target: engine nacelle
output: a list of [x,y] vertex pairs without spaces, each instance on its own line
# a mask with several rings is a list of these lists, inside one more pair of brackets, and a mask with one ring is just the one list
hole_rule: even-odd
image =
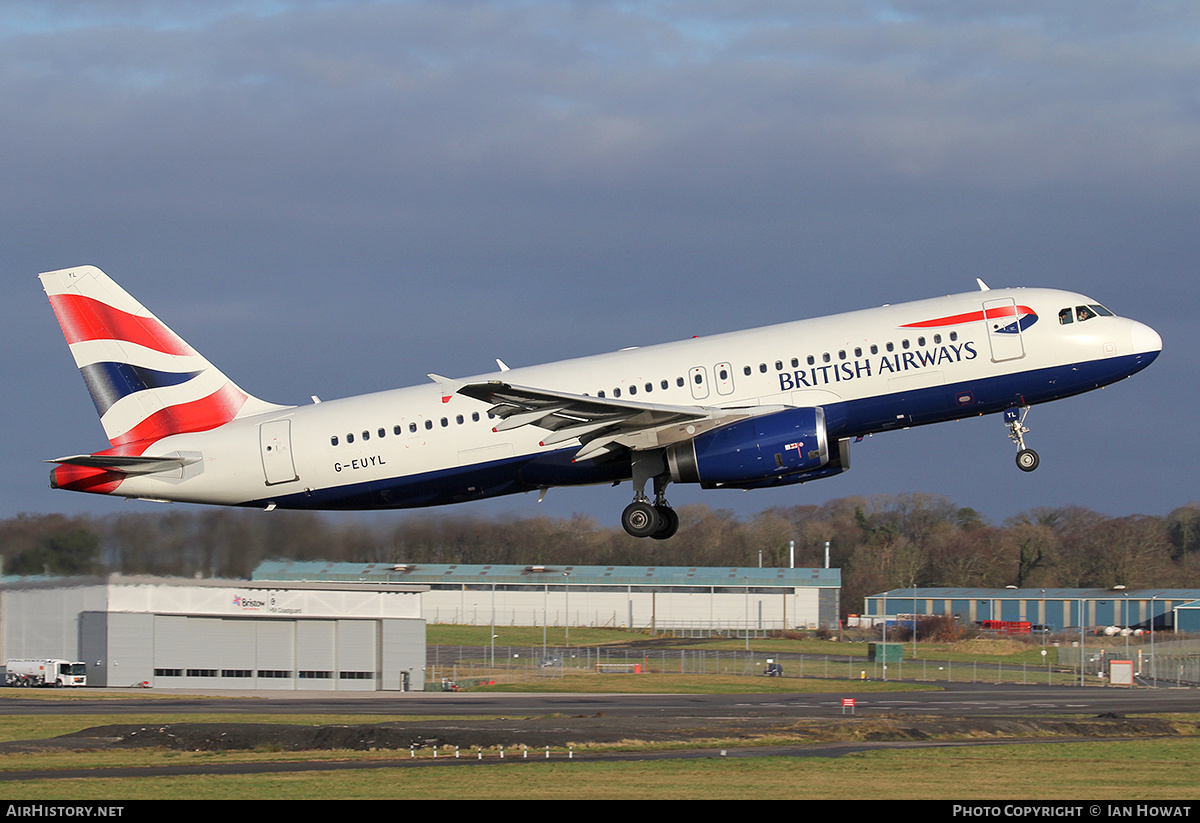
[[679,483],[698,483],[705,488],[758,488],[802,482],[839,473],[849,468],[848,440],[838,441],[831,450],[827,433],[824,410],[820,407],[790,409],[737,422],[700,435],[688,442],[671,446],[666,453],[672,481]]

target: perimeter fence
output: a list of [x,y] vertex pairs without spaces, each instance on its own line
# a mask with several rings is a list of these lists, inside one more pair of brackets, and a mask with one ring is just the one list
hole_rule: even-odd
[[[625,647],[504,647],[431,646],[427,656],[433,689],[452,684],[467,688],[480,683],[515,683],[585,674],[604,674],[616,677],[642,674],[752,676],[772,676],[842,680],[901,680],[927,682],[1046,684],[1076,684],[1081,681],[1077,666],[1064,665],[1058,654],[1064,649],[1048,649],[1044,663],[1008,662],[985,659],[919,658],[872,660],[863,654],[834,655],[830,654],[765,653],[760,650],[702,649],[641,649]],[[1089,671],[1082,679],[1086,685],[1104,682],[1102,678]]]

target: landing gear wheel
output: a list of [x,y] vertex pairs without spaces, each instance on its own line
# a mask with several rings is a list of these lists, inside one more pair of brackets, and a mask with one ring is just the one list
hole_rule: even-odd
[[677,513],[671,507],[659,505],[654,507],[660,519],[660,527],[650,535],[652,539],[659,540],[665,540],[675,535],[679,526],[679,518]]
[[1018,468],[1025,472],[1031,472],[1038,468],[1040,461],[1039,455],[1033,449],[1021,449],[1016,456],[1016,461]]
[[661,526],[660,517],[657,510],[649,502],[641,501],[635,501],[625,508],[622,514],[622,526],[629,535],[640,538],[652,536]]

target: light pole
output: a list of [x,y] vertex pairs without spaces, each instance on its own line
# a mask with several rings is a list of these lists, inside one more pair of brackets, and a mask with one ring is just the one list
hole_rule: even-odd
[[564,621],[565,639],[565,646],[569,649],[569,624],[570,620],[569,611],[569,573],[564,571],[563,575],[565,580],[565,617]]
[[1154,645],[1155,639],[1154,631],[1155,623],[1155,608],[1157,595],[1153,595],[1151,599],[1150,627],[1151,641],[1151,680],[1157,688],[1156,677],[1156,666],[1155,649]]
[[1041,598],[1039,621],[1041,627],[1042,643],[1042,657],[1047,666],[1047,685],[1050,685],[1050,669],[1047,651],[1047,640],[1048,628],[1046,616],[1045,596],[1046,592],[1044,588],[1040,590]]
[[744,615],[745,637],[745,651],[749,652],[750,648],[749,639],[749,614],[748,610],[749,596],[748,576],[744,576]]
[[1085,641],[1086,601],[1082,596],[1079,600],[1080,646],[1080,685],[1082,688],[1085,684]]
[[917,596],[915,582],[915,578],[911,581],[913,594],[912,601],[912,620],[913,660],[915,661],[917,657],[917,619],[916,602]]
[[886,634],[887,624],[886,605],[887,595],[885,590],[882,602],[881,641],[880,653],[881,657],[880,663],[882,680],[886,680],[886,669],[887,655]]
[[1128,593],[1123,591],[1123,610],[1124,610],[1122,631],[1125,637],[1125,658],[1129,660],[1129,636],[1130,634],[1128,616]]

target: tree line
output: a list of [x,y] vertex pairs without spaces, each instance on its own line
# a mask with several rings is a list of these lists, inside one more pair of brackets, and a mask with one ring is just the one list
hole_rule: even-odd
[[1136,515],[1111,517],[1080,507],[1036,508],[997,524],[941,495],[914,494],[840,498],[821,505],[778,506],[744,518],[704,505],[679,506],[680,530],[670,541],[637,540],[581,514],[568,518],[478,518],[462,511],[406,513],[389,522],[382,518],[334,518],[316,513],[184,508],[161,513],[119,513],[100,517],[24,514],[0,521],[0,557],[5,575],[139,574],[247,579],[258,564],[267,559],[372,563],[718,566],[787,566],[793,540],[796,567],[823,567],[827,542],[831,566],[842,570],[843,608],[855,612],[869,593],[913,586],[986,587],[1200,587],[1200,502],[1181,506],[1165,516]]

